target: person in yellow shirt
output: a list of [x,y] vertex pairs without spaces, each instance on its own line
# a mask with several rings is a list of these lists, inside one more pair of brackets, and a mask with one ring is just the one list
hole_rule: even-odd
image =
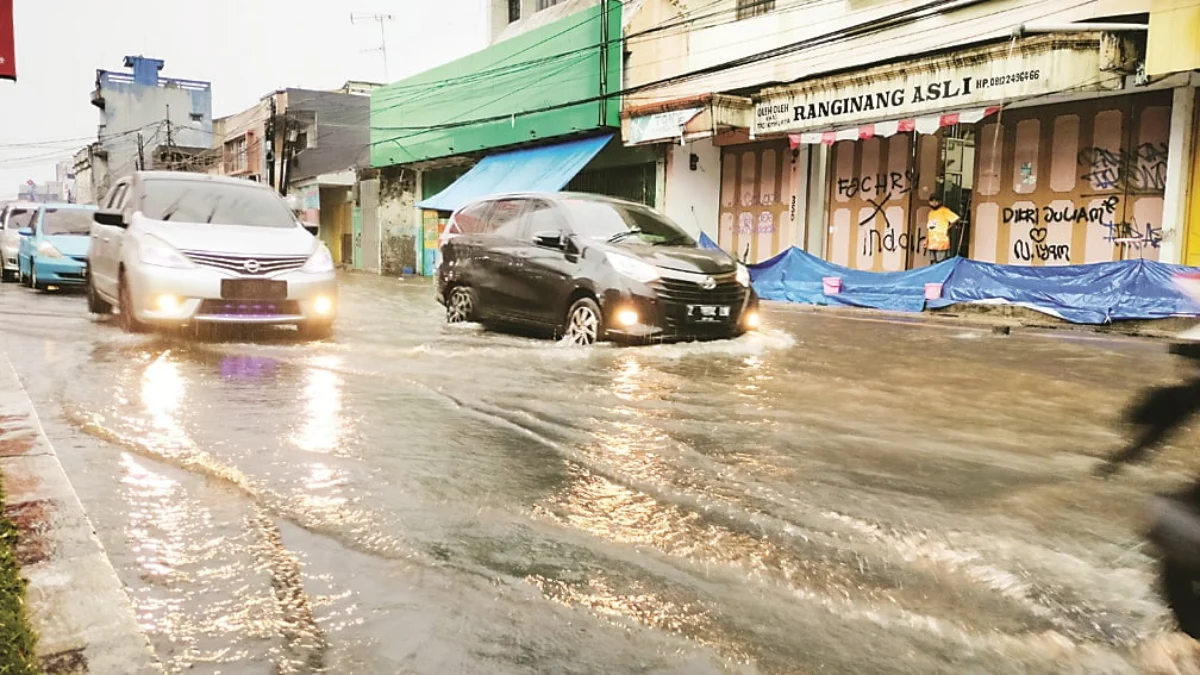
[[932,263],[940,262],[949,258],[951,245],[949,231],[951,226],[960,220],[960,216],[942,204],[941,199],[936,196],[931,196],[928,203],[931,209],[927,220],[928,236],[928,249]]

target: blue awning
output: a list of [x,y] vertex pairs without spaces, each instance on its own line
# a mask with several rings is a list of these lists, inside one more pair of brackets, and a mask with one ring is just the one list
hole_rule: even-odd
[[442,192],[419,203],[419,208],[442,211],[453,211],[478,198],[496,194],[515,192],[551,192],[560,190],[594,158],[612,138],[613,134],[600,136],[551,145],[512,151],[487,156]]

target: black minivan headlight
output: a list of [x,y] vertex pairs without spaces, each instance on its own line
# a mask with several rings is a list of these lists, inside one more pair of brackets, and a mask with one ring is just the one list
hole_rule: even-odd
[[741,263],[737,263],[736,278],[741,285],[748,288],[751,284],[751,279],[748,267]]
[[659,279],[660,275],[658,268],[641,260],[629,256],[608,252],[606,258],[616,272],[641,283],[649,283]]

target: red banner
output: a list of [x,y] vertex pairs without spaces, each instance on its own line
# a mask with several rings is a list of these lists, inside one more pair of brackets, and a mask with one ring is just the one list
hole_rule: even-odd
[[13,12],[13,0],[0,0],[0,79],[16,80],[16,69]]

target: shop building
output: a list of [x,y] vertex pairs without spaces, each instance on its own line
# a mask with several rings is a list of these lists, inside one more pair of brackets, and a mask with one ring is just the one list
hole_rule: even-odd
[[1172,85],[1188,81],[1152,83],[1137,75],[1143,49],[1124,32],[1070,33],[1025,36],[850,74],[765,90],[757,97],[753,132],[761,139],[786,134],[792,147],[826,146],[830,157],[824,184],[826,217],[825,259],[857,269],[891,271],[924,266],[930,262],[926,229],[930,197],[937,197],[963,219],[950,233],[954,252],[979,260],[1007,264],[1068,265],[1136,258],[1160,259],[1172,124]]
[[[1193,189],[1196,77],[1178,57],[1151,76],[1147,67],[1149,17],[1157,16],[1150,2],[1071,3],[953,2],[933,10],[899,7],[885,15],[883,6],[848,2],[808,12],[799,2],[756,3],[754,13],[731,1],[724,24],[684,11],[674,22],[688,22],[688,31],[657,38],[650,15],[664,12],[658,0],[648,0],[644,18],[630,25],[630,44],[653,40],[658,46],[635,52],[626,73],[625,142],[638,145],[637,128],[663,124],[657,141],[667,157],[663,208],[686,227],[688,212],[707,214],[697,227],[740,258],[757,263],[795,246],[832,262],[863,270],[902,270],[928,265],[928,199],[936,195],[962,218],[951,234],[955,252],[983,261],[1029,265],[1065,265],[1135,258],[1182,261],[1188,210],[1176,207]],[[751,101],[749,112],[716,114],[706,100]],[[719,172],[680,171],[681,167],[711,164],[719,154]]]
[[485,49],[371,93],[371,162],[379,177],[379,214],[384,272],[433,274],[438,248],[451,212],[473,199],[494,193],[564,189],[612,195],[656,205],[664,173],[660,155],[623,145],[617,136],[619,125],[623,27],[626,4],[617,0],[590,2],[574,0],[556,5],[523,7],[526,13],[513,9],[511,25],[499,32],[499,40]]

